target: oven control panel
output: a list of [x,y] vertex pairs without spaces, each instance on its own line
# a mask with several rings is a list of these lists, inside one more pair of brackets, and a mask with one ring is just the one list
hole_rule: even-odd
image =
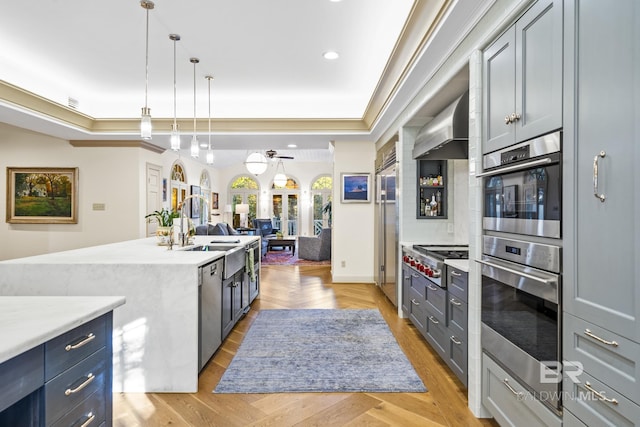
[[501,165],[505,165],[521,161],[530,158],[530,145],[526,145],[501,153]]

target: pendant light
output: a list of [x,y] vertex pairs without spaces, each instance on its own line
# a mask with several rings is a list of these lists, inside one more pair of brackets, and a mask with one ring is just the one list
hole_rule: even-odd
[[171,130],[170,142],[172,150],[176,151],[180,151],[180,137],[178,129],[177,121],[176,108],[176,42],[180,40],[180,36],[177,34],[170,34],[169,37],[174,43],[173,62],[173,84],[174,118]]
[[208,147],[206,157],[206,164],[210,165],[214,163],[214,154],[211,145],[211,80],[213,80],[213,76],[209,75],[205,76],[208,81]]
[[140,131],[140,135],[142,139],[149,140],[152,138],[152,125],[150,111],[147,104],[148,98],[148,88],[149,40],[149,10],[154,9],[154,2],[147,0],[141,0],[140,4],[142,8],[146,10],[146,31],[145,68],[145,101],[141,116]]
[[248,171],[256,176],[261,174],[265,172],[267,168],[267,161],[266,157],[262,154],[258,152],[254,152],[249,155],[245,161],[245,166]]
[[193,135],[190,148],[190,153],[193,158],[199,158],[199,145],[196,134],[196,66],[199,62],[199,58],[190,58],[190,61],[193,65],[193,72],[194,94],[193,98],[194,102],[194,106],[193,129]]
[[[277,165],[276,168],[276,173],[273,180],[275,186],[281,188],[285,187],[287,183],[287,178],[284,172],[284,166],[282,162],[282,160],[279,160]],[[278,168],[282,168],[281,172],[278,172]]]

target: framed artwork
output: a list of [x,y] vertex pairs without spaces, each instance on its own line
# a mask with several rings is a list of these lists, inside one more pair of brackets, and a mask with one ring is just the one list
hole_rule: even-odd
[[516,209],[517,203],[517,185],[512,185],[510,186],[505,186],[503,191],[504,209],[504,217],[516,217],[517,215]]
[[[190,213],[189,217],[193,219],[200,217],[200,208],[203,201],[199,198],[193,198],[189,200],[190,204]],[[201,189],[199,186],[191,185],[190,190],[192,195],[201,195]]]
[[164,178],[162,180],[162,201],[165,202],[167,201],[167,180],[168,179]]
[[211,206],[212,210],[215,209],[219,209],[219,194],[215,192],[212,192],[211,202],[212,204]]
[[20,224],[78,224],[77,214],[78,168],[50,168],[28,167],[24,168],[7,167],[7,201],[6,222]]
[[341,185],[341,203],[368,203],[371,198],[371,190],[370,173],[343,173],[341,176],[342,187]]

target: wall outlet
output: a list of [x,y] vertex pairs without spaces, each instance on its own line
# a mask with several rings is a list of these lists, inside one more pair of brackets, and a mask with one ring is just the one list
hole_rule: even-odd
[[453,234],[454,232],[454,227],[453,223],[447,223],[447,231],[449,234]]
[[341,267],[344,268],[346,267],[346,261],[342,260],[341,263]]
[[106,209],[106,205],[103,203],[93,203],[92,208],[95,211],[103,211]]

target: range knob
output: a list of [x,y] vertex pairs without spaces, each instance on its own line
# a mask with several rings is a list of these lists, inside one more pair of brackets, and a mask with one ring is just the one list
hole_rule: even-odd
[[410,258],[406,255],[403,256],[403,261],[404,263],[408,263],[409,259]]
[[420,272],[424,272],[425,266],[421,264],[418,264],[417,267]]
[[433,270],[433,277],[435,278],[439,278],[441,276],[441,272],[438,270]]
[[427,267],[426,271],[425,271],[427,275],[427,276],[432,277],[433,275],[433,270],[431,268]]
[[416,266],[416,262],[415,259],[411,258],[410,259],[410,264],[412,267]]

